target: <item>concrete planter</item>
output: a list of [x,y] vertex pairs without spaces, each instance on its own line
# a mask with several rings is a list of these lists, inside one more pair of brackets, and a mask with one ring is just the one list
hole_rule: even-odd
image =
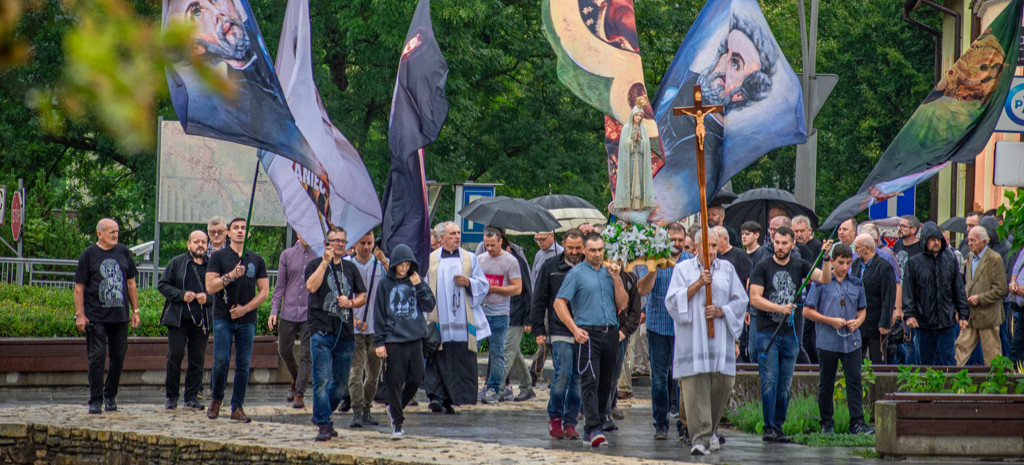
[[[0,338],[0,387],[37,386],[71,386],[86,385],[87,353],[84,338]],[[167,337],[129,337],[124,370],[121,381],[121,385],[163,385],[166,369]],[[290,375],[280,372],[276,336],[257,336],[254,342],[250,381],[254,383],[267,383],[290,382]],[[207,347],[205,366],[208,375],[213,363],[213,344],[212,337]]]

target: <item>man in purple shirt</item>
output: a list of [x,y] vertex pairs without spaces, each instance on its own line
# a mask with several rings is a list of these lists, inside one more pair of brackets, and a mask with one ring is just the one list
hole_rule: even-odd
[[[293,403],[293,407],[299,409],[304,408],[304,392],[310,380],[312,367],[311,353],[309,349],[310,335],[307,328],[308,300],[309,294],[305,286],[305,267],[312,259],[317,258],[316,254],[302,238],[298,236],[298,241],[291,247],[282,252],[279,259],[278,276],[272,298],[271,313],[268,322],[268,327],[272,332],[276,324],[278,328],[278,352],[293,379],[286,400]],[[293,350],[297,334],[301,336],[301,358],[297,364]]]

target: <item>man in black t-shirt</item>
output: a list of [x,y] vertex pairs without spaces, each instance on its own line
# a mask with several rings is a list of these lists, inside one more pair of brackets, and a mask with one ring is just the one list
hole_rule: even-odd
[[244,414],[243,406],[249,378],[249,371],[258,309],[269,296],[269,282],[265,262],[261,256],[247,249],[243,258],[242,251],[247,229],[246,219],[235,218],[228,225],[230,245],[211,254],[205,279],[207,292],[213,294],[214,365],[211,375],[212,400],[207,412],[208,419],[217,419],[223,401],[232,345],[235,349],[235,371],[231,404],[231,420],[248,423],[252,420]]
[[[772,242],[774,252],[771,257],[756,264],[751,274],[749,288],[751,305],[757,310],[754,330],[761,383],[762,411],[765,425],[762,440],[770,442],[787,442],[788,438],[782,433],[782,426],[785,421],[788,407],[790,386],[799,350],[799,344],[795,331],[798,326],[790,319],[797,307],[798,288],[809,273],[812,279],[824,284],[831,282],[831,265],[829,261],[824,261],[821,269],[813,269],[810,262],[790,256],[795,243],[794,233],[789,226],[781,226],[774,231]],[[780,325],[786,325],[780,331],[774,343],[769,347],[773,334]],[[829,251],[833,241],[829,240],[822,245]],[[768,349],[766,357],[759,357]]]
[[[128,325],[134,328],[141,323],[136,284],[137,269],[128,248],[118,243],[119,226],[113,219],[105,218],[97,223],[97,243],[86,248],[80,256],[75,275],[74,296],[77,329],[86,333],[87,352],[88,356],[89,414],[101,414],[101,402],[105,400],[104,408],[108,411],[117,411],[115,399],[126,353]],[[102,378],[109,348],[109,368],[105,385]]]
[[332,227],[327,236],[328,241],[322,258],[312,259],[305,268],[306,288],[310,293],[308,303],[309,308],[307,324],[311,335],[310,346],[312,357],[313,401],[313,423],[319,427],[316,441],[327,441],[333,436],[337,436],[331,417],[341,402],[344,389],[348,382],[355,345],[353,331],[352,309],[366,304],[366,289],[359,270],[353,262],[342,259],[346,251],[347,237],[345,230],[339,227]]

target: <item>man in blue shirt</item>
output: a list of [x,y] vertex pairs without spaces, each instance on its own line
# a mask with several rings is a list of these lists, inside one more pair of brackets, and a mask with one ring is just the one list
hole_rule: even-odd
[[850,434],[872,434],[874,430],[865,423],[862,406],[861,363],[862,359],[860,327],[866,319],[866,294],[861,280],[853,276],[847,276],[852,262],[852,250],[842,242],[831,249],[833,280],[828,284],[815,284],[804,303],[804,317],[816,323],[816,345],[820,369],[818,401],[822,434],[834,434],[833,413],[833,393],[838,362],[842,363],[845,377],[850,421]]
[[[645,310],[647,331],[649,359],[651,367],[651,398],[656,440],[666,440],[669,426],[669,414],[676,389],[671,378],[672,361],[674,346],[674,337],[673,321],[665,308],[665,298],[674,268],[670,267],[654,270],[648,270],[644,267],[645,272],[638,282],[638,290],[641,295],[649,294]],[[693,255],[683,251],[683,244],[687,237],[686,229],[681,223],[675,222],[667,226],[669,238],[673,244],[672,257],[674,262],[690,259]],[[677,407],[680,411],[677,428],[681,441],[689,443],[688,431],[685,425],[685,415],[681,401]]]
[[[628,306],[628,297],[619,274],[620,265],[612,263],[607,267],[603,266],[605,252],[603,239],[599,234],[589,233],[584,238],[584,248],[585,262],[576,266],[567,274],[555,300],[554,307],[559,318],[568,328],[576,340],[577,367],[581,372],[582,408],[586,420],[584,437],[595,448],[606,441],[601,425],[610,412],[610,392],[614,389],[613,378],[619,350],[617,311]],[[570,315],[569,304],[573,309]]]

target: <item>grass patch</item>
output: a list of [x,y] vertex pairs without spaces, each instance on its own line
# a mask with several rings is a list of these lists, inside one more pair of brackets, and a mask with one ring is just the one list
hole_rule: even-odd
[[[819,447],[833,446],[840,447],[872,447],[876,444],[874,435],[848,435],[850,421],[848,408],[845,403],[835,402],[833,422],[836,434],[820,434],[820,417],[816,398],[802,395],[790,398],[786,421],[783,426],[783,432],[797,443]],[[763,433],[763,418],[760,400],[748,398],[727,409],[726,414],[728,421],[744,432],[758,434]]]

